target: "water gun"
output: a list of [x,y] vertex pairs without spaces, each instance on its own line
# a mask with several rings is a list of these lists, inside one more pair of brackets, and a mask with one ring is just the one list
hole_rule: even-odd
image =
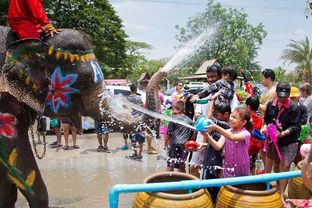
[[303,125],[301,126],[300,137],[299,136],[298,141],[302,142],[307,138],[309,137],[309,133],[310,129],[309,125]]
[[264,149],[266,149],[266,146],[267,142],[273,142],[274,145],[278,154],[280,161],[284,160],[283,159],[283,158],[280,152],[277,144],[278,140],[278,130],[279,132],[281,131],[280,127],[276,124],[271,123],[269,124],[268,125],[266,131],[266,137],[271,141],[266,141],[265,144]]
[[187,141],[184,145],[185,149],[190,152],[195,151],[197,151],[197,149],[199,145],[196,141],[194,141],[190,140],[192,141]]

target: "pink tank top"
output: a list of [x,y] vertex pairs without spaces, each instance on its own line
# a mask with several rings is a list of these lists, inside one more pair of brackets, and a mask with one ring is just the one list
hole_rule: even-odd
[[[250,133],[244,128],[234,134],[242,133],[246,136],[244,141],[234,141],[227,139],[225,141],[225,148],[224,150],[225,152],[224,157],[225,155],[224,162],[224,176],[225,178],[242,176],[246,176],[250,175],[250,162],[248,153],[248,149],[250,140]],[[230,132],[233,129],[229,129]]]

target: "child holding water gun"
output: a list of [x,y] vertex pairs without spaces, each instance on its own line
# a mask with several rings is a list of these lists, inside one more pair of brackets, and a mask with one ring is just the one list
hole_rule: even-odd
[[[203,169],[203,179],[215,179],[220,177],[220,167],[222,167],[222,150],[216,150],[212,145],[208,145],[204,152]],[[231,110],[230,104],[226,103],[221,103],[214,105],[214,100],[209,103],[208,109],[207,118],[212,120],[214,124],[215,124],[225,129],[230,129],[229,121]],[[220,189],[220,187],[211,187],[207,189],[211,196],[213,203],[215,203]],[[213,139],[217,142],[221,136],[217,131],[213,131],[209,133]]]
[[[168,129],[169,122],[165,120],[164,121],[163,119],[161,128],[160,133],[164,135],[164,149],[167,149],[169,144],[167,133]],[[172,117],[172,104],[170,100],[166,100],[165,104],[164,105],[164,111],[163,109],[162,114],[167,116]]]
[[[170,140],[170,143],[168,151],[167,170],[168,171],[174,171],[175,168],[179,170],[179,172],[185,172],[185,164],[188,152],[185,149],[184,144],[193,137],[194,133],[193,130],[185,126],[171,122],[170,121],[168,128],[168,136]],[[188,117],[184,114],[184,103],[181,101],[176,102],[178,103],[173,104],[173,118],[183,121],[189,124],[193,124],[193,121]]]
[[[250,134],[248,130],[251,127],[249,111],[245,108],[239,107],[234,109],[230,116],[230,126],[231,128],[227,130],[215,124],[211,124],[205,128],[207,128],[208,132],[201,132],[207,140],[210,145],[216,150],[221,150],[224,146],[224,162],[223,166],[224,170],[224,176],[225,178],[242,176],[246,176],[250,175],[250,162],[248,152],[248,147],[250,140]],[[217,131],[221,136],[218,141],[214,140],[209,133],[213,131]],[[199,149],[203,146],[207,146],[207,142],[199,145]]]

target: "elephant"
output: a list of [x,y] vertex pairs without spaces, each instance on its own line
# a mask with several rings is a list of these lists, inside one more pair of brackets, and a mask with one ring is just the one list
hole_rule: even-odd
[[[18,189],[23,194],[31,208],[44,208],[49,206],[48,192],[32,151],[27,131],[34,122],[37,115],[43,115],[54,118],[71,117],[78,129],[82,129],[80,116],[89,116],[104,123],[113,130],[121,132],[131,132],[143,125],[152,126],[154,121],[153,117],[144,114],[137,118],[131,118],[131,110],[136,107],[125,99],[111,94],[105,90],[104,76],[95,56],[90,38],[83,32],[71,29],[64,29],[52,38],[16,40],[9,27],[0,26],[0,121],[0,207],[10,208],[15,207]],[[167,74],[160,71],[153,75],[147,87],[146,97],[148,110],[160,112],[160,103],[158,95],[159,83]]]

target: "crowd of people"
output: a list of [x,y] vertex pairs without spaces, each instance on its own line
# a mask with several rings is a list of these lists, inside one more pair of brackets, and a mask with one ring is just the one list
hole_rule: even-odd
[[[302,140],[300,136],[303,126],[312,127],[312,99],[310,83],[303,83],[298,88],[286,82],[275,83],[275,72],[271,69],[265,69],[262,73],[262,84],[268,89],[260,97],[254,96],[252,92],[244,103],[239,103],[235,98],[235,92],[234,81],[236,77],[236,69],[229,67],[222,68],[214,65],[207,68],[207,80],[210,85],[196,96],[187,95],[186,97],[180,82],[172,99],[173,107],[173,117],[180,120],[184,120],[176,115],[184,114],[176,111],[183,108],[183,103],[186,105],[188,96],[190,96],[192,103],[202,98],[208,102],[197,102],[194,116],[190,118],[194,120],[200,115],[205,115],[214,122],[206,127],[206,131],[185,134],[184,132],[187,127],[181,126],[178,132],[176,125],[173,130],[167,129],[170,143],[168,150],[168,161],[175,161],[175,166],[168,163],[168,168],[177,167],[179,171],[185,172],[185,164],[190,163],[190,173],[199,177],[199,170],[203,170],[202,179],[209,179],[223,177],[247,176],[253,174],[289,171],[292,163],[296,164],[304,158],[300,154],[300,148],[303,143],[311,143],[311,134]],[[184,144],[189,140],[195,140],[199,143],[198,151],[190,153],[187,160]],[[285,179],[277,181],[277,188],[285,203],[285,189],[289,180]],[[264,170],[255,169],[256,159],[264,161]],[[217,198],[218,188],[209,188],[213,200]],[[261,140],[252,133],[255,128],[260,131],[265,139]],[[269,132],[271,128],[275,129],[275,137]],[[177,141],[176,137],[182,137],[184,138]],[[173,155],[172,147],[176,150]]]
[[[165,101],[162,98],[162,113],[186,124],[193,125],[198,117],[203,116],[207,117],[212,122],[202,131],[195,131],[187,126],[172,122],[162,121],[159,132],[164,137],[164,148],[167,152],[167,171],[176,171],[184,172],[188,169],[190,174],[203,179],[226,178],[230,177],[247,176],[254,174],[289,171],[293,162],[296,166],[299,161],[303,160],[304,156],[300,154],[300,147],[305,143],[311,143],[311,134],[303,139],[301,130],[303,126],[312,127],[312,104],[311,85],[303,82],[298,88],[286,82],[275,83],[275,72],[269,68],[262,71],[262,84],[268,89],[259,97],[251,93],[245,101],[239,102],[235,93],[235,86],[234,82],[237,76],[235,68],[231,67],[222,68],[216,64],[206,68],[208,86],[195,96],[189,93],[188,88],[183,86],[182,82],[177,83],[176,89],[171,98]],[[136,160],[142,160],[143,144],[147,139],[147,154],[157,154],[156,150],[152,145],[151,137],[146,128],[136,129],[136,131],[124,136],[125,145],[121,149],[128,150],[128,137],[131,143],[131,151],[130,158]],[[107,145],[110,130],[99,122],[95,121],[96,131],[99,144],[97,152],[110,152]],[[130,102],[143,106],[142,98],[137,93],[137,86],[133,83],[130,87],[131,93],[127,98]],[[284,193],[288,182],[287,178],[276,182],[277,189],[286,205],[286,199]],[[198,145],[197,151],[188,151],[186,145],[187,141],[196,141]],[[218,187],[207,189],[215,203],[219,191]],[[254,133],[254,129],[263,134],[265,139],[259,139]],[[133,117],[141,116],[141,113],[133,109],[131,113]],[[264,162],[264,168],[257,167],[258,159]],[[53,147],[60,147],[59,136]],[[54,125],[55,132],[58,136],[59,126]],[[76,144],[74,132],[73,137],[73,146],[79,148]],[[65,144],[64,149],[68,149],[68,135]],[[270,130],[273,126],[275,130],[275,138]],[[67,127],[68,121],[65,120],[63,126]],[[312,173],[306,173],[310,178]]]

